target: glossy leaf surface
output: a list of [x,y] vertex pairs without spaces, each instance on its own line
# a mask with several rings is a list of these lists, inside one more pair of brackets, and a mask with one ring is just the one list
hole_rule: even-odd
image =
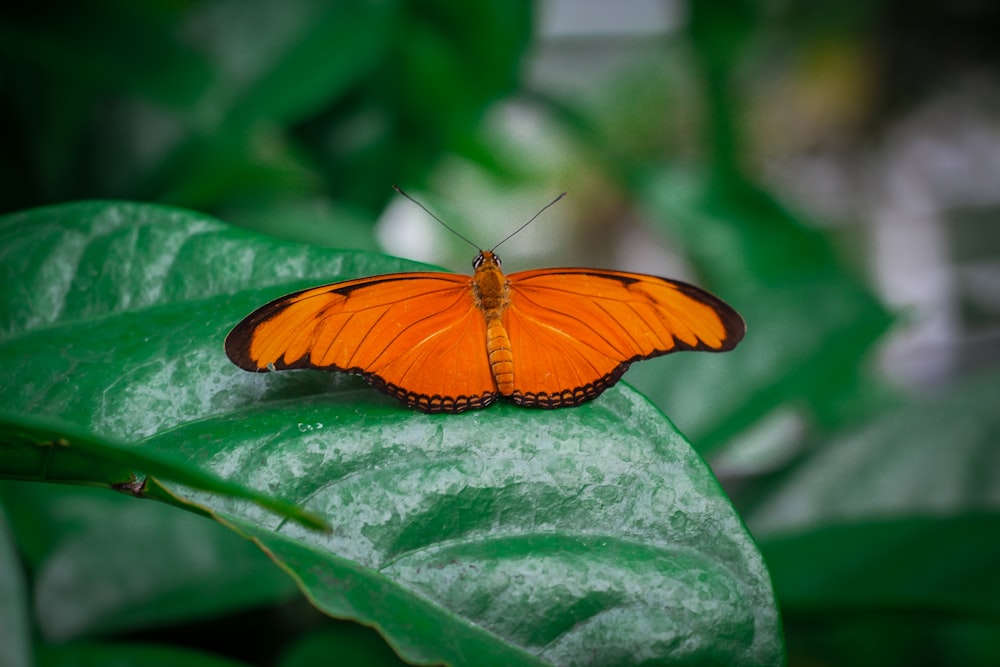
[[15,239],[2,259],[3,279],[15,287],[0,299],[3,322],[0,358],[11,371],[0,380],[13,410],[67,421],[99,437],[123,439],[144,454],[176,457],[195,469],[302,506],[331,522],[332,533],[311,532],[249,502],[158,480],[143,493],[203,509],[261,545],[321,610],[376,626],[408,660],[459,664],[688,662],[692,664],[774,664],[782,655],[780,629],[767,574],[754,544],[706,466],[664,416],[624,386],[576,410],[538,411],[502,406],[459,416],[414,414],[353,378],[311,372],[253,375],[235,369],[222,352],[222,339],[231,326],[254,307],[293,288],[409,266],[393,259],[309,248],[252,236],[191,213],[150,206],[96,203],[44,209],[0,220],[0,231]]

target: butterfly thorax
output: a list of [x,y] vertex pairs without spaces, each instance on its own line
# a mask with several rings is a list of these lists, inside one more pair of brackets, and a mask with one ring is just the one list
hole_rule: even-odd
[[474,263],[473,287],[478,307],[489,317],[490,311],[497,311],[499,317],[507,303],[507,281],[500,267],[500,261],[494,254],[488,251],[482,251]]
[[513,359],[509,337],[502,320],[509,298],[509,285],[500,267],[500,259],[490,251],[481,251],[474,263],[475,270],[472,280],[474,298],[486,321],[487,333],[487,350],[489,362],[498,391],[501,395],[508,396],[512,394],[514,385],[513,366]]

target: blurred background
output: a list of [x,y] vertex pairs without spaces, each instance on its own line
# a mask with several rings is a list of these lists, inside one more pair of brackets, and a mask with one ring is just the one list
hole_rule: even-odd
[[[746,341],[728,355],[679,355],[640,364],[625,377],[661,407],[708,460],[758,540],[770,568],[784,617],[791,665],[1000,665],[1000,351],[1000,5],[988,0],[812,3],[804,0],[483,0],[472,4],[438,0],[149,0],[141,2],[87,1],[38,3],[0,10],[0,213],[82,199],[121,199],[164,203],[207,212],[235,225],[312,244],[383,252],[466,272],[475,252],[390,189],[397,183],[477,244],[490,248],[564,190],[570,195],[501,248],[506,270],[571,265],[631,269],[690,280],[713,290],[745,315]],[[281,631],[254,655],[281,655],[307,611],[293,601],[272,608],[203,612],[216,640],[231,627],[281,616]],[[150,628],[150,619],[53,627],[39,611],[42,633],[56,639],[98,637],[115,632],[173,640],[193,633]]]

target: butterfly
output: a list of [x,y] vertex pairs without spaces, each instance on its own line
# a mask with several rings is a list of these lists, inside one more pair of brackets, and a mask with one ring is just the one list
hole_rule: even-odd
[[[227,336],[224,347],[230,360],[244,370],[256,372],[308,368],[358,374],[376,388],[423,412],[457,413],[489,406],[501,398],[526,407],[555,408],[575,406],[594,398],[619,381],[631,363],[681,350],[724,351],[732,349],[745,335],[745,322],[733,308],[704,290],[684,282],[644,274],[585,268],[550,268],[503,274],[497,247],[477,252],[473,276],[440,272],[407,272],[361,278],[303,290],[273,300],[248,315]],[[558,200],[560,195],[517,231]]]

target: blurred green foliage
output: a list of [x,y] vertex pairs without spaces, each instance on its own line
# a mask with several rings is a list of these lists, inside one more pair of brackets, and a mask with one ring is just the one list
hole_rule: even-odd
[[[375,226],[398,183],[475,214],[458,215],[457,227],[474,238],[503,238],[496,229],[468,231],[490,197],[571,189],[570,214],[578,219],[561,244],[592,243],[572,254],[609,262],[600,245],[628,228],[609,222],[640,217],[649,236],[665,242],[704,283],[741,310],[748,322],[748,339],[731,354],[672,357],[637,366],[626,378],[655,400],[711,461],[761,544],[782,606],[791,665],[990,665],[1000,663],[997,576],[991,565],[999,553],[1000,465],[995,407],[1000,401],[1000,372],[991,367],[919,401],[888,385],[873,362],[894,320],[867,282],[855,239],[836,236],[790,205],[758,175],[761,134],[753,132],[753,103],[798,108],[791,98],[766,99],[770,70],[826,62],[821,110],[806,120],[834,135],[849,129],[871,143],[901,110],[967,64],[996,67],[995,10],[975,1],[950,10],[903,2],[787,3],[781,10],[750,0],[684,2],[682,29],[669,40],[658,37],[630,66],[580,89],[535,86],[539,5],[501,0],[462,4],[443,0],[121,2],[90,0],[0,9],[0,119],[5,131],[0,159],[0,212],[94,197],[152,201],[192,208],[259,231],[333,247],[377,249]],[[354,631],[360,651],[377,651],[367,630],[334,628],[302,607],[276,603],[254,617],[253,652],[229,654],[256,664],[312,664],[306,656]],[[31,599],[38,578],[31,530],[10,522],[11,541],[0,538],[0,558],[20,557],[26,576],[0,562],[0,590]],[[514,101],[527,108],[541,132],[524,137],[497,119]],[[183,641],[191,627],[149,633],[163,642]],[[775,143],[796,141],[798,125],[766,136]],[[14,628],[32,626],[3,595]],[[223,631],[232,615],[200,622]],[[65,664],[54,650],[44,663]],[[71,540],[51,518],[53,534]]]
[[[469,149],[486,106],[517,89],[521,58],[531,38],[531,7],[528,3],[491,1],[465,6],[446,1],[252,2],[59,2],[5,9],[0,32],[0,55],[4,69],[2,114],[8,145],[0,162],[0,205],[4,211],[68,200],[99,198],[160,201],[222,215],[240,221],[239,211],[267,225],[267,230],[290,233],[342,246],[340,219],[370,221],[391,195],[390,183],[422,184],[432,164],[448,153]],[[329,229],[297,221],[306,203]],[[353,245],[364,245],[357,230],[348,229]]]

